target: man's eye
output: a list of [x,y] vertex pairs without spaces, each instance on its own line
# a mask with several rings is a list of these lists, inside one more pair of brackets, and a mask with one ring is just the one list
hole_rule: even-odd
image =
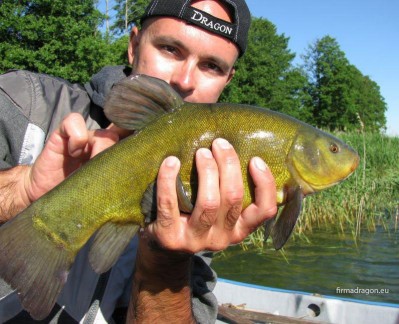
[[176,51],[177,51],[175,47],[167,45],[163,45],[161,48],[165,51],[172,53],[176,53]]
[[222,69],[217,65],[213,63],[209,62],[210,63],[206,63],[205,66],[207,69],[215,72],[221,73],[222,71]]

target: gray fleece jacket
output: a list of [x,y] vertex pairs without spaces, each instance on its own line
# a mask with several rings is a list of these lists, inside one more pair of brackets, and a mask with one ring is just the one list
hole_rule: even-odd
[[[54,131],[65,116],[72,112],[77,112],[83,115],[89,129],[105,128],[109,123],[102,110],[106,96],[114,84],[131,73],[131,69],[123,66],[105,67],[95,75],[90,82],[84,85],[72,84],[62,79],[47,75],[17,70],[0,75],[0,170],[23,164],[32,164],[40,153],[49,135]],[[138,238],[134,238],[113,268],[105,274],[99,275],[93,271],[88,263],[88,244],[79,254],[69,274],[67,282],[52,312],[43,323],[114,323],[122,322],[130,295],[132,274],[135,260]],[[217,315],[217,301],[212,293],[216,280],[216,275],[210,267],[211,255],[206,253],[195,256],[192,274],[193,311],[198,323],[214,323]],[[20,305],[17,294],[0,278],[0,323],[36,323]]]

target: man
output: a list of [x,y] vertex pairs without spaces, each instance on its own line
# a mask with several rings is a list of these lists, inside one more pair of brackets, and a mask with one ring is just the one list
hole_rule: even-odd
[[[263,161],[255,156],[251,161],[249,169],[255,185],[255,202],[242,211],[243,186],[239,161],[232,145],[222,139],[216,139],[211,149],[203,148],[196,153],[196,163],[199,179],[199,189],[195,207],[191,215],[181,214],[178,208],[175,185],[180,163],[175,157],[167,157],[160,167],[157,182],[157,219],[140,233],[136,258],[135,249],[138,242],[134,240],[111,271],[98,279],[87,264],[87,251],[82,251],[69,274],[68,281],[58,301],[58,305],[47,321],[57,321],[64,317],[70,320],[91,322],[93,318],[109,322],[114,309],[123,300],[123,294],[131,281],[132,265],[136,259],[132,288],[128,293],[129,306],[127,322],[214,322],[217,306],[208,283],[215,278],[203,260],[192,254],[205,250],[216,251],[241,241],[266,219],[276,214],[276,195],[273,177]],[[11,72],[0,77],[0,149],[1,159],[0,186],[1,220],[6,221],[65,179],[72,172],[98,153],[127,135],[126,131],[109,124],[102,111],[104,100],[112,85],[130,73],[120,67],[106,68],[94,77],[84,89],[52,77],[20,71]],[[165,80],[188,102],[216,102],[221,92],[234,75],[234,62],[245,52],[250,15],[244,0],[204,0],[186,1],[154,0],[148,7],[142,21],[143,25],[141,32],[135,26],[131,33],[128,51],[129,59],[135,73],[145,74]],[[17,295],[11,293],[0,299],[0,321],[27,319],[17,304]],[[0,298],[7,289],[0,286]],[[193,262],[195,267],[191,276],[189,271]]]

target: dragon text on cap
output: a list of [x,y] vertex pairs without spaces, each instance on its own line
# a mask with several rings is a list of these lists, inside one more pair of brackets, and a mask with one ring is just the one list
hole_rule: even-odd
[[218,31],[227,35],[231,35],[233,31],[233,28],[227,25],[225,25],[219,22],[215,22],[210,19],[202,14],[203,13],[196,10],[193,10],[193,14],[191,17],[192,20],[198,22],[203,25],[213,30]]

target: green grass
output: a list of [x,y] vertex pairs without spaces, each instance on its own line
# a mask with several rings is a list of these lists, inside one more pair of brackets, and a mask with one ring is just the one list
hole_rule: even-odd
[[[306,197],[303,204],[303,209],[294,231],[293,239],[306,239],[306,235],[312,232],[313,228],[322,228],[335,229],[340,232],[347,232],[352,233],[355,240],[359,237],[364,230],[375,231],[378,226],[382,226],[388,231],[397,231],[399,215],[399,137],[390,137],[375,133],[365,133],[361,133],[335,134],[356,149],[360,155],[361,161],[357,170],[346,180],[338,185],[311,196]],[[259,228],[244,242],[243,246],[248,244],[263,245],[263,229]]]

